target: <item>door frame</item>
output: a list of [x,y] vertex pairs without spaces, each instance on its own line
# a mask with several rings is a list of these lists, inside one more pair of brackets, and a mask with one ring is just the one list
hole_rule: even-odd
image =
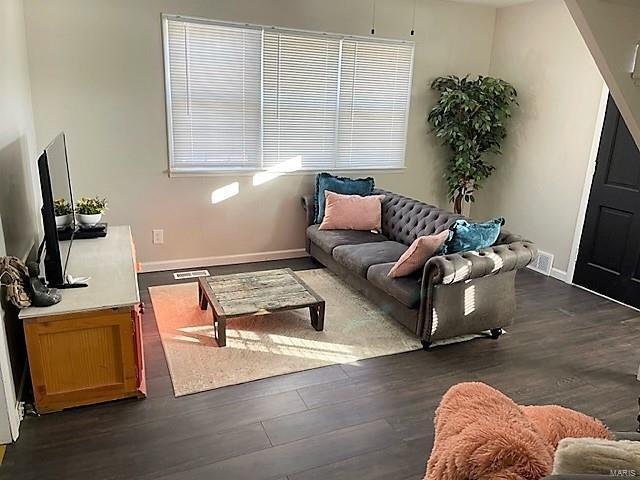
[[594,135],[584,182],[583,190],[577,218],[567,272],[564,281],[569,284],[575,285],[573,281],[578,254],[585,221],[588,204],[595,172],[596,163],[603,129],[607,105],[610,92],[606,83],[603,82],[599,108],[596,118]]
[[[11,362],[5,329],[4,318],[5,313],[0,306],[0,444],[10,444],[18,439],[21,419],[21,402],[19,402],[20,393],[16,392],[12,370]],[[0,255],[6,255],[6,251],[4,239],[2,219],[0,217]],[[22,256],[22,260],[25,261],[28,253]],[[25,365],[25,375],[26,373],[26,363]]]

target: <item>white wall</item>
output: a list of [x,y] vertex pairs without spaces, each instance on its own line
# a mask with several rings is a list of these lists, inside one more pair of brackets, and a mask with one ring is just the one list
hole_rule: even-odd
[[567,5],[602,75],[606,81],[612,96],[637,144],[640,145],[640,82],[632,80],[631,75],[636,46],[640,38],[640,1],[630,0],[566,0]]
[[36,214],[40,196],[34,195],[35,149],[35,133],[33,121],[26,45],[23,0],[0,0],[0,82],[0,214],[4,227],[4,236],[7,252],[12,255],[23,257],[30,251],[36,238],[40,222]]
[[[38,195],[34,192],[35,139],[31,103],[23,7],[22,0],[0,0],[0,256],[11,255],[23,258],[29,253],[37,236],[39,221],[37,214]],[[5,329],[4,313],[0,308],[0,380],[2,384],[0,391],[0,443],[9,443],[18,434],[18,420],[16,412],[16,397]]]
[[[99,194],[109,197],[111,209],[105,219],[114,224],[131,223],[140,260],[149,262],[301,249],[304,245],[304,226],[299,196],[312,191],[312,175],[285,176],[254,188],[251,176],[168,178],[160,14],[168,13],[332,32],[368,35],[371,27],[371,3],[363,0],[105,0],[89,2],[85,0],[26,0],[27,34],[36,128],[40,148],[60,130],[67,131],[74,190],[79,194]],[[434,100],[428,86],[430,79],[441,74],[486,74],[489,66],[495,14],[495,8],[461,4],[440,0],[419,0],[416,15],[416,47],[413,89],[408,136],[406,170],[402,173],[374,174],[378,185],[435,203],[446,204],[442,174],[443,154],[432,135],[427,133],[425,117]],[[377,0],[376,36],[410,39],[413,0]],[[214,206],[210,201],[212,191],[237,180],[240,194]],[[164,228],[164,245],[153,245],[151,229]]]
[[567,271],[582,193],[593,141],[603,85],[603,80],[570,15],[562,0],[538,0],[530,4],[498,9],[490,73],[511,82],[518,91],[519,105],[509,125],[509,135],[504,145],[503,155],[495,160],[497,170],[477,195],[477,202],[472,209],[473,217],[479,219],[502,214],[507,220],[507,229],[530,238],[543,250],[555,254],[554,268]]

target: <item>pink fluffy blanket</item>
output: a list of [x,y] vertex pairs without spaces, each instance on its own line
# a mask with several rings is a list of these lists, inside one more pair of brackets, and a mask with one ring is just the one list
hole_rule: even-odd
[[444,395],[436,411],[435,420],[435,439],[424,480],[537,480],[551,472],[555,449],[562,438],[575,437],[609,438],[609,431],[600,421],[578,412],[555,405],[541,406],[519,406],[501,392],[483,383],[469,382],[453,386]]

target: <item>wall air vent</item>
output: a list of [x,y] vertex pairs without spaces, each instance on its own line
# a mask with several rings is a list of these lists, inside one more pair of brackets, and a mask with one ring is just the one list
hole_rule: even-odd
[[539,273],[549,276],[551,272],[553,265],[554,255],[543,251],[539,250],[537,255],[532,262],[528,267],[533,270]]
[[188,279],[202,277],[206,277],[210,276],[209,270],[194,270],[192,271],[175,272],[173,275],[176,280]]

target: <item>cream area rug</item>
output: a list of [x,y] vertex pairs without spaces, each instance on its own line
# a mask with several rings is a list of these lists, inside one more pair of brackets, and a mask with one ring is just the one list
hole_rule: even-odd
[[245,382],[334,364],[355,362],[363,359],[409,351],[422,348],[420,340],[357,292],[342,282],[325,268],[296,272],[326,303],[324,330],[318,333],[311,325],[308,309],[291,311],[257,317],[246,317],[229,320],[227,324],[227,347],[218,347],[213,332],[211,308],[203,312],[198,306],[197,283],[170,285],[149,288],[155,314],[176,397]]

